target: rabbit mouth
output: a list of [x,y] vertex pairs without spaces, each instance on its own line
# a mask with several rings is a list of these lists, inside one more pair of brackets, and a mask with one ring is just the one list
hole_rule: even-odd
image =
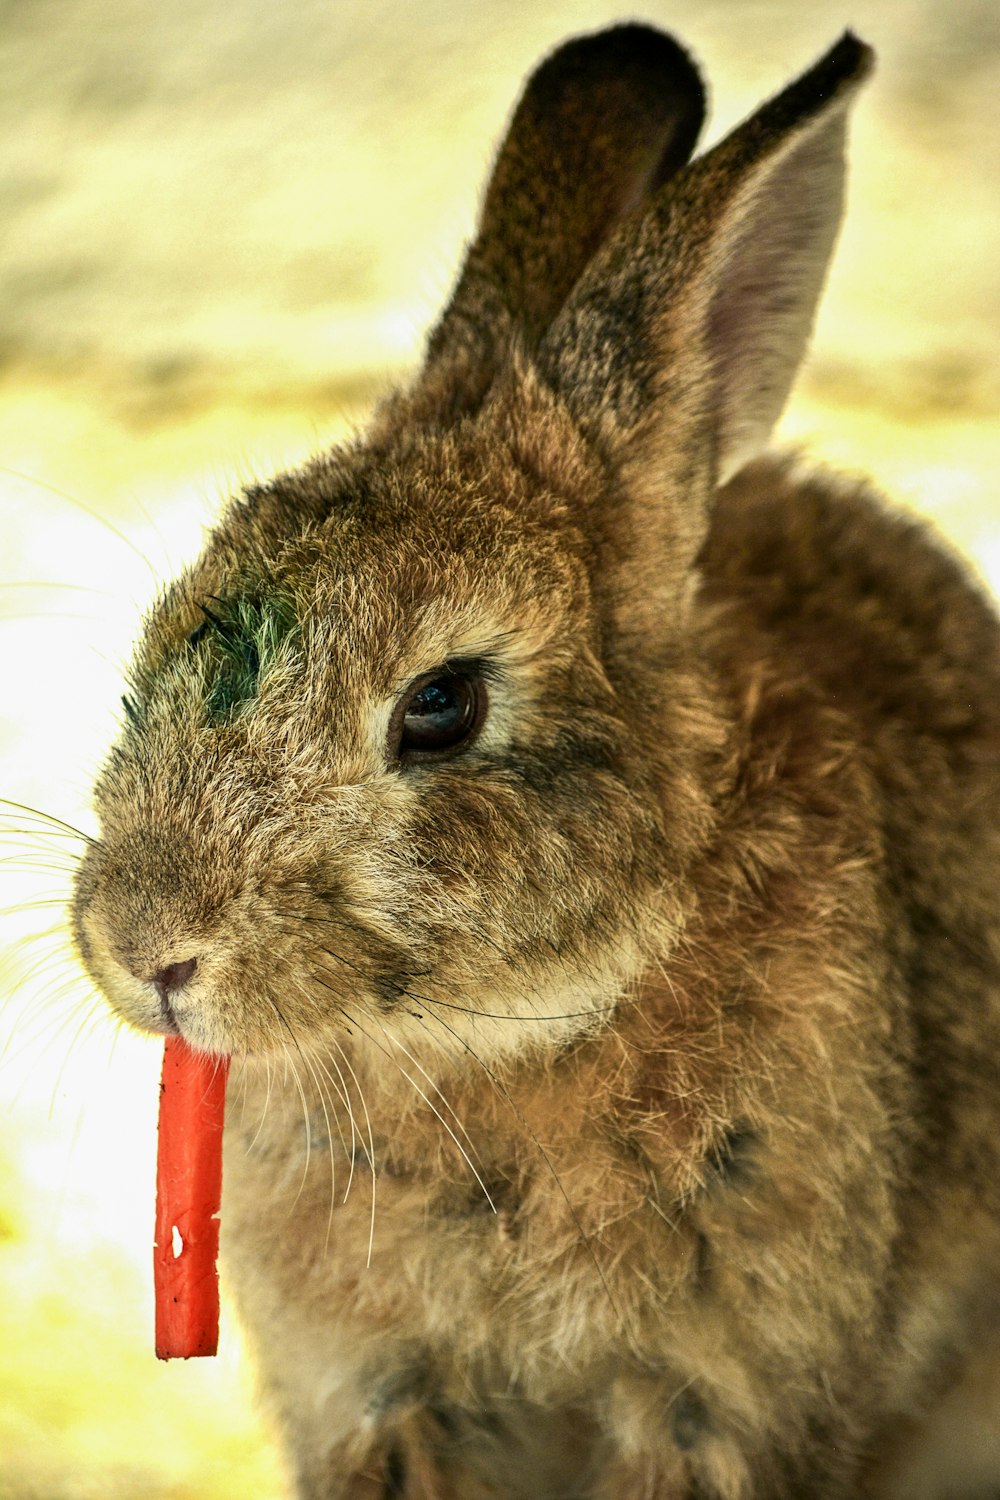
[[132,1028],[159,1036],[181,1035],[194,1046],[217,1053],[264,1056],[322,1049],[346,1032],[392,1050],[401,1045],[415,1055],[429,1058],[469,1055],[496,1060],[544,1046],[559,1046],[610,1021],[626,990],[627,955],[617,954],[603,966],[592,966],[585,980],[567,985],[566,975],[528,978],[513,990],[485,972],[477,983],[466,973],[461,984],[448,979],[445,959],[432,967],[373,931],[361,936],[356,924],[335,924],[333,918],[313,918],[322,935],[307,949],[301,930],[311,924],[301,915],[296,929],[262,922],[255,934],[245,912],[241,941],[206,930],[196,935],[189,930],[166,944],[119,937],[100,900],[77,917],[78,943],[88,970],[112,1008]]

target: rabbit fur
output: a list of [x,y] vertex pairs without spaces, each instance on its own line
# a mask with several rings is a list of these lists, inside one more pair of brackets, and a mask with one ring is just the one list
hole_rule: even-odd
[[[1000,1492],[996,1412],[1000,1181],[997,1131],[1000,637],[991,605],[928,531],[866,488],[763,453],[801,359],[840,218],[846,113],[872,57],[852,34],[711,150],[690,160],[704,112],[700,77],[683,49],[655,29],[630,23],[565,43],[530,78],[499,151],[461,274],[413,384],[385,399],[364,436],[235,498],[196,563],[161,595],[136,651],[124,730],[95,788],[100,828],[77,877],[73,928],[85,966],[127,1022],[233,1056],[222,1212],[223,1267],[304,1500],[754,1500],[983,1497]],[[408,724],[440,710],[459,739],[423,750]]]

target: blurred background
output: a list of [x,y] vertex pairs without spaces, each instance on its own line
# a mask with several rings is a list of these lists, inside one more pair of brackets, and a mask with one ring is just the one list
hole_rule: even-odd
[[[0,726],[0,796],[89,830],[88,784],[118,721],[121,665],[150,595],[197,547],[202,528],[233,486],[331,442],[417,354],[423,331],[448,289],[492,149],[525,71],[563,36],[637,14],[602,0],[493,0],[481,7],[454,0],[286,0],[0,0]],[[0,1488],[2,1500],[284,1498],[287,1492],[228,1319],[218,1360],[163,1366],[152,1357],[151,1251],[158,1046],[117,1032],[72,964],[62,908],[77,842],[10,806],[0,810]],[[678,32],[705,67],[713,95],[710,141],[811,61],[849,24],[878,48],[879,70],[854,115],[849,212],[809,362],[782,425],[782,438],[874,480],[947,533],[993,589],[1000,589],[1000,531],[991,487],[997,470],[1000,11],[993,0],[794,0],[644,0],[639,15]]]

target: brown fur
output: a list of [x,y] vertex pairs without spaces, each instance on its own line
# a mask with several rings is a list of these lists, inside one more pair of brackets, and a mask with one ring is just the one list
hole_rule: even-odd
[[[82,957],[121,1015],[153,1031],[178,1026],[196,1046],[234,1053],[222,1220],[226,1271],[305,1500],[771,1500],[990,1495],[1000,1473],[941,1469],[942,1444],[981,1403],[997,1326],[1000,1205],[997,1117],[1000,638],[995,617],[955,560],[870,493],[758,456],[802,354],[839,214],[844,110],[871,57],[851,36],[711,152],[685,167],[702,112],[701,83],[680,48],[643,27],[623,27],[566,45],[531,80],[494,169],[477,239],[414,386],[385,402],[365,440],[247,492],[224,516],[199,563],[165,593],[136,656],[131,722],[96,788],[103,832],[80,870],[74,922]],[[482,663],[488,707],[479,736],[436,762],[396,763],[388,739],[406,685],[457,658]],[[193,956],[198,969],[163,1010],[153,976]]]

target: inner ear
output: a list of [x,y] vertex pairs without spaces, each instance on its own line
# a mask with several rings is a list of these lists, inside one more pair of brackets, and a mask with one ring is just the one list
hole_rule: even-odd
[[718,483],[723,484],[763,450],[782,410],[805,351],[843,210],[846,116],[842,107],[795,138],[750,182],[730,211],[732,224],[719,237],[713,270],[705,274],[711,289],[704,336],[716,383]]

